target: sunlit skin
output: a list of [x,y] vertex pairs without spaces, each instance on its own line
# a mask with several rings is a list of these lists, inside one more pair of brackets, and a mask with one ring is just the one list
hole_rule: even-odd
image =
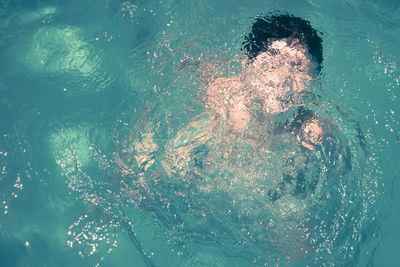
[[[235,131],[239,133],[245,130],[251,121],[250,107],[255,100],[260,100],[263,104],[263,112],[266,114],[273,114],[283,112],[291,108],[302,105],[301,95],[307,90],[307,85],[312,79],[310,72],[313,66],[306,48],[298,42],[298,40],[281,39],[271,43],[269,51],[260,53],[253,61],[244,58],[242,65],[243,65],[242,72],[237,76],[226,78],[218,78],[211,83],[206,90],[207,99],[206,106],[222,116],[232,126]],[[319,130],[319,127],[311,127],[310,131]],[[306,147],[311,149],[310,145]]]
[[[271,43],[269,50],[261,53],[255,58],[251,60],[245,56],[242,61],[242,70],[238,75],[231,77],[220,77],[213,80],[205,89],[206,95],[205,107],[208,111],[196,117],[185,127],[178,132],[177,136],[166,145],[164,157],[162,164],[165,170],[171,175],[176,173],[183,177],[186,172],[186,167],[190,161],[190,153],[196,147],[216,139],[226,141],[226,137],[218,137],[221,127],[232,131],[233,136],[228,138],[235,138],[234,135],[239,136],[245,132],[254,118],[251,112],[252,105],[256,102],[261,104],[263,114],[274,114],[284,112],[292,108],[303,105],[302,96],[308,89],[308,84],[312,79],[310,73],[314,67],[307,49],[296,39],[280,39]],[[317,145],[321,144],[323,136],[323,130],[317,118],[313,118],[304,124],[296,138],[302,146],[313,151]],[[142,142],[135,145],[136,154],[135,159],[139,169],[145,171],[154,163],[153,154],[158,148],[153,139],[153,134],[149,133],[144,135]],[[122,163],[122,168],[126,173],[130,173]]]
[[[242,72],[232,77],[219,77],[210,82],[205,91],[206,95],[205,107],[209,110],[205,113],[215,114],[207,116],[201,114],[195,118],[185,127],[179,131],[175,139],[167,143],[163,165],[168,174],[177,173],[184,177],[186,171],[186,167],[190,161],[190,154],[193,149],[207,142],[226,142],[226,137],[219,136],[221,129],[232,130],[229,138],[234,139],[241,136],[248,128],[253,119],[251,108],[255,102],[262,103],[261,108],[265,115],[284,112],[292,108],[303,105],[302,95],[309,89],[308,83],[312,80],[311,72],[314,67],[307,49],[295,39],[281,39],[271,43],[270,50],[259,54],[255,59],[251,60],[245,57],[242,62]],[[303,125],[296,137],[301,145],[310,150],[314,150],[316,146],[322,143],[323,131],[318,119],[314,117]],[[249,144],[256,146],[259,145],[252,140],[246,139]]]

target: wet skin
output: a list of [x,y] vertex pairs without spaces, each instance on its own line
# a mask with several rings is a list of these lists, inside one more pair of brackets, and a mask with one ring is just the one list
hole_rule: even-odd
[[[248,126],[252,118],[250,110],[255,102],[262,103],[262,111],[265,115],[280,113],[295,107],[303,105],[302,96],[308,89],[308,85],[312,80],[310,73],[313,68],[313,64],[306,48],[295,39],[281,39],[271,43],[269,51],[262,52],[255,59],[251,60],[244,58],[242,72],[237,76],[226,78],[217,78],[207,87],[206,92],[207,98],[206,107],[213,110],[229,123],[234,130],[239,133],[243,132]],[[303,131],[308,133],[301,136],[308,139],[303,142],[301,139],[301,144],[308,149],[314,149],[313,145],[319,145],[323,132],[316,118],[313,118],[313,123],[304,127]]]
[[[188,125],[180,130],[175,138],[169,141],[165,148],[164,158],[161,163],[169,175],[176,174],[185,175],[186,167],[191,160],[191,152],[194,148],[210,142],[230,142],[244,135],[251,136],[254,131],[249,131],[249,127],[255,120],[252,110],[256,103],[260,103],[258,112],[268,115],[280,113],[304,105],[302,97],[304,93],[309,91],[309,84],[312,80],[310,73],[314,67],[313,63],[307,49],[296,39],[278,39],[270,44],[270,50],[260,53],[256,58],[249,60],[245,55],[242,61],[242,70],[238,75],[231,77],[219,77],[210,82],[205,90],[206,94],[205,106],[207,111],[193,119]],[[304,147],[310,150],[314,150],[316,146],[321,144],[324,132],[316,116],[304,122],[298,132],[294,133],[299,143]],[[138,150],[135,157],[138,168],[145,171],[154,163],[154,152],[158,150],[158,146],[153,141],[153,135],[150,130],[143,136],[143,140],[135,145],[135,150]],[[252,138],[247,138],[246,142],[255,147],[260,144]],[[126,173],[130,173],[124,165],[120,163]],[[224,132],[225,136],[221,136],[221,132]]]

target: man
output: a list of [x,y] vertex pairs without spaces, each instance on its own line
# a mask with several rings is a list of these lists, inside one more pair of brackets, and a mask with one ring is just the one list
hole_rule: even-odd
[[[287,15],[274,15],[257,18],[243,44],[244,51],[241,73],[231,77],[219,77],[212,80],[205,86],[205,111],[197,116],[172,139],[166,145],[161,163],[168,176],[181,180],[190,180],[201,190],[205,192],[224,186],[220,183],[222,173],[228,169],[232,172],[233,181],[253,180],[261,172],[249,162],[264,162],[259,170],[271,168],[280,164],[281,168],[279,175],[270,172],[269,178],[274,186],[268,190],[269,199],[275,201],[288,191],[292,195],[303,195],[314,191],[320,178],[318,174],[307,175],[311,163],[316,165],[315,161],[309,160],[311,152],[321,145],[327,132],[335,129],[333,121],[322,117],[305,107],[315,103],[315,95],[311,92],[314,82],[322,67],[322,40],[308,22],[300,18]],[[136,161],[139,174],[138,183],[142,186],[146,184],[144,173],[156,162],[155,155],[159,147],[153,140],[153,134],[150,130],[132,147],[135,160],[129,157],[128,162]],[[135,173],[119,156],[117,160],[124,176]],[[270,158],[282,153],[281,163],[273,162]],[[285,147],[286,152],[280,151],[277,147]],[[282,122],[281,117],[288,118]]]
[[[244,141],[256,147],[263,138],[257,129],[259,118],[282,113],[292,109],[299,109],[293,119],[277,126],[275,122],[270,123],[269,128],[275,128],[275,133],[291,132],[302,146],[310,150],[321,144],[324,131],[317,117],[303,106],[313,101],[313,97],[310,98],[313,80],[321,69],[322,59],[322,40],[305,20],[287,15],[281,15],[269,17],[258,18],[244,44],[245,54],[242,61],[242,72],[232,77],[219,77],[210,82],[205,90],[206,94],[205,106],[207,110],[195,118],[190,124],[179,131],[176,138],[168,143],[163,163],[165,170],[170,174],[177,173],[183,177],[188,170],[189,162],[193,160],[192,152],[197,147],[207,144],[225,141],[230,142],[241,137]],[[230,152],[224,151],[225,155]]]
[[[177,135],[164,146],[161,160],[154,158],[160,146],[155,144],[151,130],[132,146],[135,161],[138,172],[133,175],[138,179],[132,182],[122,182],[126,192],[134,197],[140,195],[140,187],[146,190],[160,185],[157,180],[166,175],[146,175],[145,173],[152,170],[153,163],[159,161],[168,177],[165,181],[174,185],[182,185],[183,190],[167,190],[168,199],[183,198],[182,203],[190,203],[200,205],[197,199],[205,197],[204,210],[214,207],[228,216],[237,216],[233,219],[240,229],[239,233],[253,233],[258,235],[254,239],[270,245],[290,257],[301,257],[312,251],[311,245],[303,241],[302,234],[298,230],[297,220],[308,213],[306,209],[318,201],[318,186],[328,175],[320,153],[324,142],[328,138],[332,139],[332,133],[336,130],[333,120],[319,115],[308,107],[318,105],[312,90],[322,66],[322,40],[306,20],[286,15],[273,15],[256,19],[251,31],[243,45],[244,51],[241,72],[234,76],[212,78],[204,88],[204,98],[205,111],[192,119],[190,123],[178,131]],[[124,174],[133,174],[133,170],[119,157],[118,163]],[[273,245],[269,239],[270,233],[277,234],[277,239],[289,239]],[[192,213],[203,216],[202,209],[189,208]],[[292,240],[285,231],[296,236]],[[279,220],[286,222],[279,226]]]

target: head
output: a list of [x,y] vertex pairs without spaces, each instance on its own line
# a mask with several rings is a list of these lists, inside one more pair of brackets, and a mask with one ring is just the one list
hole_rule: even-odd
[[263,102],[263,106],[265,113],[278,113],[302,104],[304,100],[302,96],[306,91],[310,91],[313,78],[320,73],[322,62],[322,40],[308,22],[300,18],[287,15],[270,15],[272,16],[258,17],[253,25],[251,33],[247,36],[243,46],[245,52],[244,73],[250,89],[254,98]]
[[322,67],[323,56],[322,53],[322,40],[315,29],[311,27],[310,23],[300,18],[284,14],[277,15],[271,15],[263,17],[258,17],[253,25],[250,34],[245,39],[243,47],[247,56],[251,61],[255,60],[258,56],[264,52],[268,52],[275,53],[279,52],[273,47],[276,46],[276,41],[283,40],[288,44],[286,45],[293,47],[293,42],[294,42],[303,47],[311,58],[310,59],[315,67],[314,73],[318,74]]

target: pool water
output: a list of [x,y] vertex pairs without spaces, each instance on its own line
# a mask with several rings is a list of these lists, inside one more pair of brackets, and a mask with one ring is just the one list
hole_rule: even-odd
[[[400,2],[395,0],[373,1],[173,1],[169,0],[149,1],[22,1],[0,0],[0,266],[349,266],[397,266],[400,215],[400,170],[398,162],[400,135],[399,119],[400,73],[397,65],[400,58]],[[305,19],[322,34],[324,55],[323,68],[313,92],[319,97],[313,109],[336,125],[335,137],[313,152],[300,149],[292,137],[284,134],[276,137],[261,134],[262,146],[255,150],[245,139],[233,140],[223,131],[206,144],[193,142],[208,132],[210,118],[204,107],[204,92],[199,70],[212,63],[220,76],[231,76],[239,71],[243,42],[257,15],[275,11],[286,12]],[[287,179],[302,179],[307,184],[298,195],[277,193],[292,189],[292,182],[279,189],[283,175]],[[180,155],[189,146],[193,152]],[[269,129],[258,128],[254,130],[266,133]]]

